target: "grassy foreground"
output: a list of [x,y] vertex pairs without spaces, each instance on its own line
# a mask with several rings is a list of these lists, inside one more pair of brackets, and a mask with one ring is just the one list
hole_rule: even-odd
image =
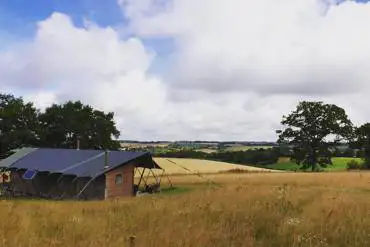
[[208,177],[221,186],[207,186],[194,176],[175,177],[174,184],[193,189],[185,193],[135,198],[106,202],[53,202],[31,201],[0,201],[0,214],[3,219],[0,223],[0,246],[70,246],[129,246],[129,237],[133,238],[136,246],[253,246],[330,246],[341,247],[370,246],[370,204],[369,173],[345,173],[295,174],[285,173],[242,174],[234,175],[212,175]]

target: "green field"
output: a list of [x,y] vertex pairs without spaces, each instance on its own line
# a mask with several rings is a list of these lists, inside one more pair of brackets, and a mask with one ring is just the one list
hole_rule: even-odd
[[210,153],[214,153],[219,151],[215,149],[205,148],[200,148],[202,149],[197,149],[194,151],[208,153],[209,154]]
[[[361,162],[361,159],[359,158],[348,158],[336,157],[332,159],[333,165],[323,169],[326,171],[345,171],[347,166],[347,164],[349,161],[353,159],[358,161]],[[297,169],[297,165],[293,162],[289,161],[285,161],[283,162],[282,162],[265,166],[264,167],[269,169],[280,170],[293,171]]]

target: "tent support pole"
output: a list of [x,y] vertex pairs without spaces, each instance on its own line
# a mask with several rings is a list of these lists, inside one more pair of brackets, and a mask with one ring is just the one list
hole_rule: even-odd
[[164,169],[163,169],[161,177],[161,180],[164,175],[167,179],[169,183],[171,190],[173,187],[173,185],[169,175],[166,173]]
[[137,186],[138,186],[138,190],[139,188],[139,187],[143,178],[144,173],[145,171],[145,167],[142,172]]
[[[57,191],[58,189],[58,185],[60,181],[63,177],[63,174],[61,174],[58,178],[55,185],[49,189],[49,190],[46,194],[45,196],[48,198],[49,198],[53,197],[51,196],[52,192],[52,191],[55,187]],[[50,173],[46,176],[48,177],[52,175],[54,173]]]
[[88,181],[77,195],[76,197],[78,200],[80,196],[87,188],[96,178],[96,176],[93,177]]
[[159,183],[160,185],[160,181],[157,176],[153,171],[151,168],[150,170],[158,185]]
[[64,193],[62,189],[60,189],[60,185],[64,185],[64,181],[61,179],[65,177],[62,174],[58,179],[54,187],[56,188],[56,191],[55,198],[60,198],[65,192]]
[[143,179],[145,185],[147,185],[147,183],[149,176],[150,173],[148,171],[148,174],[147,174],[145,179]]
[[[76,180],[77,182],[78,177],[77,176],[74,178],[73,179],[70,183],[70,189],[72,187],[75,182]],[[60,197],[60,199],[63,199],[66,193],[67,193],[65,190]]]

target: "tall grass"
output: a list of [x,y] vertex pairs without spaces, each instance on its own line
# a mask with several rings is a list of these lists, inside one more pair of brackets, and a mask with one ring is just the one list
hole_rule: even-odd
[[295,174],[278,173],[252,174],[233,174],[211,175],[207,177],[220,186],[208,186],[194,176],[174,177],[174,183],[179,186],[193,186],[194,190],[184,193],[133,198],[102,202],[56,202],[34,201],[0,201],[0,215],[3,219],[0,223],[0,246],[70,246],[131,246],[155,246],[275,246],[370,246],[370,187],[370,173],[348,173]]

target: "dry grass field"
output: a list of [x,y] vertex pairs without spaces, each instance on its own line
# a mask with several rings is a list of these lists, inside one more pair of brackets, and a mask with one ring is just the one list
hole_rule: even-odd
[[174,185],[193,189],[184,193],[173,193],[103,202],[56,202],[34,201],[0,201],[0,214],[3,219],[0,223],[0,245],[21,247],[26,246],[98,247],[103,246],[156,246],[160,247],[175,246],[270,246],[328,246],[343,247],[370,246],[370,173],[349,172],[351,173],[258,173],[205,175],[217,185],[208,185],[195,176],[173,176]]

